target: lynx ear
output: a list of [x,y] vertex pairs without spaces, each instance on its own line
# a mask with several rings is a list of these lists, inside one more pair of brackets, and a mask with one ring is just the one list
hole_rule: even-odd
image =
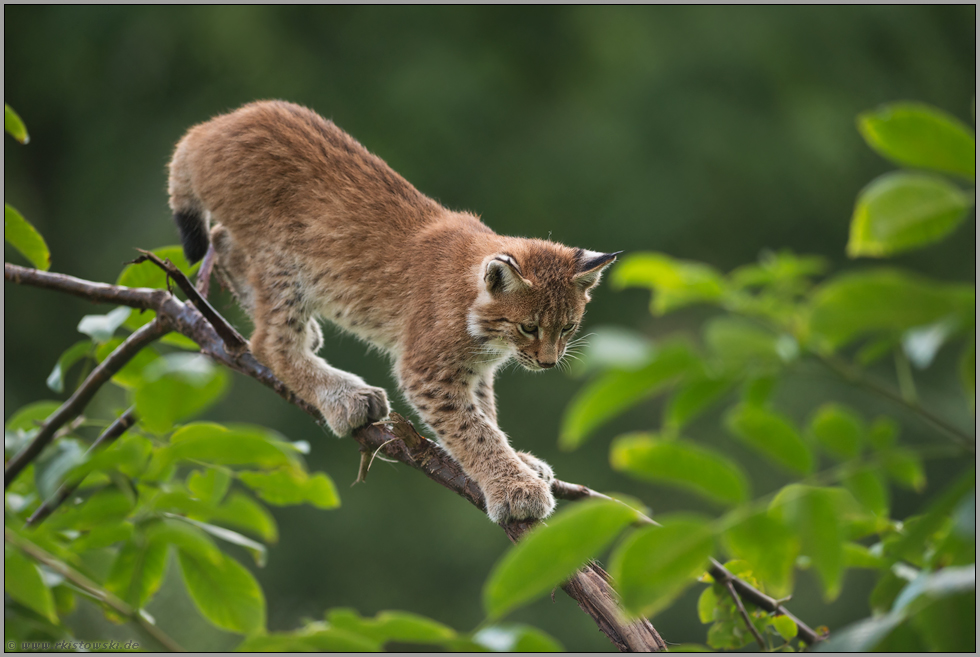
[[484,282],[488,291],[493,295],[513,292],[533,286],[532,282],[523,277],[521,270],[514,258],[506,254],[497,254],[486,263],[484,273]]
[[579,250],[577,272],[573,277],[573,281],[584,291],[586,291],[597,284],[601,278],[602,273],[605,268],[615,262],[616,258],[622,251],[608,254],[585,250]]

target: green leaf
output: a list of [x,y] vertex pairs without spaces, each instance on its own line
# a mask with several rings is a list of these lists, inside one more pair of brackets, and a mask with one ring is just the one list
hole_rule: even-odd
[[271,473],[243,472],[237,474],[240,480],[254,490],[260,498],[272,504],[280,506],[301,504],[305,502],[322,509],[330,509],[340,507],[340,499],[332,480],[323,473],[317,473],[310,477],[305,472],[293,469],[281,469]]
[[425,617],[410,612],[394,611],[382,611],[374,618],[362,618],[353,610],[341,608],[327,611],[326,618],[330,626],[353,634],[362,636],[383,645],[388,642],[415,643],[441,645],[456,638],[456,632],[447,626]]
[[895,448],[882,453],[882,458],[884,462],[886,472],[891,479],[903,487],[920,492],[925,488],[926,483],[925,472],[918,454],[912,450],[901,448]]
[[579,392],[569,405],[564,415],[559,443],[563,449],[575,449],[599,426],[646,398],[653,396],[682,376],[697,371],[701,366],[697,356],[685,342],[673,342],[664,345],[649,363],[639,370],[631,371],[615,370],[606,373]]
[[771,624],[785,641],[788,641],[797,636],[798,632],[798,628],[795,622],[785,615],[780,615],[772,617]]
[[156,360],[143,370],[144,383],[135,391],[135,405],[143,426],[152,432],[163,433],[170,429],[174,422],[198,414],[219,399],[226,387],[228,378],[225,372],[215,367],[203,356],[176,353],[167,355]]
[[858,118],[858,128],[868,144],[880,154],[901,165],[936,170],[961,176],[970,180],[975,179],[975,137],[973,131],[958,119],[938,109],[925,104],[908,102],[898,102],[885,105],[875,110],[863,113]]
[[227,470],[220,468],[208,468],[204,470],[194,470],[187,476],[187,489],[202,501],[212,505],[218,505],[224,497],[231,483],[231,475]]
[[59,358],[56,364],[46,381],[47,387],[53,391],[59,393],[64,392],[64,377],[73,365],[90,354],[93,346],[92,342],[88,340],[84,340],[76,343],[64,352]]
[[50,400],[44,400],[31,403],[19,409],[5,422],[5,430],[13,432],[22,431],[26,432],[40,427],[44,420],[45,420],[61,406],[62,402]]
[[242,535],[231,530],[218,526],[188,518],[183,518],[184,522],[189,523],[209,534],[215,537],[232,544],[238,545],[246,549],[252,556],[257,566],[262,567],[266,566],[267,556],[267,551],[265,546]]
[[840,592],[844,568],[844,546],[845,539],[843,518],[854,501],[844,489],[821,488],[797,484],[793,484],[783,488],[770,504],[769,511],[772,516],[792,527],[800,538],[803,553],[809,557],[818,574],[824,590],[824,596],[827,601],[835,599]]
[[33,610],[53,623],[59,622],[55,612],[54,601],[51,591],[44,583],[40,572],[36,564],[10,545],[4,545],[4,591],[14,600]]
[[866,256],[875,257],[888,256],[914,249],[939,241],[954,231],[966,217],[974,198],[939,176],[906,172],[891,172],[877,178],[859,192],[852,217],[847,252],[850,257]]
[[63,482],[67,474],[74,468],[86,460],[86,450],[79,441],[74,439],[62,438],[45,449],[35,463],[34,475],[38,493],[44,499],[51,497]]
[[149,541],[143,536],[135,534],[131,539],[124,543],[111,567],[104,586],[110,592],[116,595],[137,609],[144,607],[159,589],[163,581],[167,563],[168,546],[166,543]]
[[149,467],[148,476],[154,477],[179,460],[191,460],[218,465],[256,465],[264,468],[289,467],[300,467],[294,447],[259,429],[241,428],[235,431],[214,423],[194,423],[182,427],[171,436],[171,444],[157,451]]
[[556,640],[540,630],[527,625],[515,624],[507,624],[505,625],[493,625],[483,628],[472,637],[475,642],[494,652],[511,652],[528,653],[551,652],[564,652],[563,648]]
[[81,504],[75,505],[64,504],[44,523],[48,527],[54,529],[72,529],[78,531],[89,530],[102,525],[119,522],[127,516],[134,506],[133,500],[118,489],[109,487],[95,493]]
[[618,437],[611,448],[610,461],[613,468],[630,474],[644,480],[675,485],[692,491],[710,500],[729,505],[737,504],[748,499],[748,482],[741,470],[735,463],[711,450],[688,442],[657,438],[653,434],[634,433]]
[[680,386],[677,392],[668,400],[664,413],[664,428],[669,431],[678,431],[700,414],[732,388],[734,382],[730,379],[723,378],[719,379],[703,378],[693,380]]
[[897,270],[880,268],[842,275],[832,279],[819,288],[814,294],[809,323],[809,327],[814,336],[823,340],[832,348],[838,348],[861,336],[883,332],[902,333],[909,329],[934,323],[952,316],[969,319],[974,317],[975,287],[970,285],[936,283],[925,278]]
[[719,601],[713,586],[709,586],[702,591],[698,601],[698,616],[702,624],[712,623],[714,620],[715,609]]
[[826,403],[819,408],[810,423],[810,430],[820,444],[832,455],[844,460],[856,457],[860,451],[864,433],[864,428],[862,420],[855,412],[840,404],[832,403]]
[[879,569],[887,568],[887,560],[872,553],[867,547],[857,543],[847,542],[844,545],[844,562],[846,567],[851,568],[865,568],[878,570]]
[[78,325],[78,331],[91,337],[94,342],[104,343],[110,340],[115,332],[125,321],[131,313],[131,308],[121,306],[105,315],[85,315]]
[[152,443],[146,437],[130,434],[126,434],[109,446],[87,454],[85,460],[71,470],[66,477],[67,480],[79,481],[91,472],[117,470],[133,478],[141,473],[147,462],[152,451]]
[[880,416],[873,421],[868,433],[869,442],[876,451],[882,451],[890,449],[895,444],[899,431],[899,426],[892,418],[885,416]]
[[860,466],[851,470],[843,477],[842,482],[845,487],[855,498],[861,504],[872,513],[881,518],[887,518],[889,514],[890,500],[889,489],[881,474],[877,468],[866,466]]
[[637,518],[635,511],[615,501],[596,500],[583,502],[562,511],[530,532],[505,554],[494,567],[483,588],[484,607],[491,618],[495,619],[549,591],[576,571],[589,559],[594,557],[614,539],[625,527]]
[[266,607],[262,590],[250,572],[233,559],[219,551],[220,559],[216,564],[202,559],[195,554],[179,549],[178,554],[182,575],[189,594],[202,614],[213,624],[223,629],[248,635],[265,632]]
[[785,290],[799,290],[801,283],[812,277],[822,274],[828,269],[828,262],[824,258],[816,256],[799,256],[787,251],[779,252],[765,251],[760,255],[759,264],[744,265],[731,272],[729,277],[734,285],[738,288],[770,286]]
[[337,628],[323,627],[291,633],[277,633],[256,635],[248,638],[235,649],[239,652],[368,652],[381,650],[378,644],[363,637]]
[[731,316],[723,316],[710,320],[705,328],[704,339],[710,351],[726,370],[740,374],[746,371],[766,373],[776,370],[795,359],[800,351],[792,337],[788,335],[778,336],[755,323],[742,318]]
[[207,517],[214,521],[253,533],[268,543],[274,543],[278,541],[278,529],[274,518],[268,510],[244,493],[235,491],[231,493],[225,503],[209,512]]
[[792,589],[794,564],[800,549],[800,541],[784,523],[765,512],[760,512],[750,516],[726,530],[722,536],[722,541],[726,550],[731,556],[746,561],[751,567],[754,574],[765,583],[768,589],[777,596],[787,596]]
[[933,502],[929,505],[929,511],[913,525],[907,522],[905,533],[889,552],[894,560],[905,559],[914,562],[921,557],[927,541],[948,519],[953,510],[960,501],[970,490],[974,488],[976,479],[975,468],[969,468]]
[[[594,328],[582,347],[571,367],[572,374],[577,377],[593,371],[612,368],[621,369],[636,369],[649,362],[654,350],[650,340],[633,330],[615,326],[600,326]],[[576,355],[573,347],[569,355]]]
[[157,543],[167,545],[173,545],[186,554],[192,555],[199,561],[213,565],[219,564],[224,556],[214,543],[196,524],[191,521],[181,518],[164,518],[147,525],[144,535],[148,544]]
[[635,287],[645,287],[655,291],[651,303],[651,313],[661,315],[686,305],[699,302],[714,302],[721,299],[725,292],[725,280],[715,269],[701,263],[676,259],[661,253],[650,252],[627,255],[614,269],[611,278],[612,283],[616,288]]
[[[143,371],[161,356],[153,347],[147,346],[141,350],[112,377],[112,381],[123,388],[135,389],[144,383]],[[95,354],[97,362],[101,363],[123,342],[123,338],[115,337],[97,347]]]
[[701,518],[679,515],[659,518],[663,526],[638,529],[619,545],[610,558],[610,572],[628,612],[638,615],[651,616],[666,608],[703,572],[714,547],[714,537],[709,523]]
[[134,525],[129,522],[109,523],[93,527],[86,533],[75,539],[71,544],[71,549],[78,554],[90,550],[94,550],[106,547],[129,540],[134,532]]
[[15,208],[5,203],[5,241],[9,243],[29,261],[37,269],[47,271],[51,264],[50,252],[42,236]]
[[5,103],[5,131],[22,144],[27,144],[30,139],[25,126],[22,120],[17,114],[9,105]]
[[745,443],[776,463],[794,471],[806,474],[812,471],[813,459],[811,452],[789,420],[769,410],[756,406],[743,404],[732,408],[725,416],[725,427]]

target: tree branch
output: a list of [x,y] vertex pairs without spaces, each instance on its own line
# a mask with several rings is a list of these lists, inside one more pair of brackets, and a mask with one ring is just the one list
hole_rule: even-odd
[[[86,452],[87,456],[102,448],[109,446],[136,422],[135,407],[131,407],[109,425]],[[28,518],[25,527],[32,527],[38,525],[63,503],[78,487],[84,481],[84,477],[72,483],[65,483]]]
[[738,611],[742,618],[746,626],[758,643],[762,651],[766,651],[767,647],[765,641],[753,624],[738,594],[733,585],[732,577],[731,576],[721,581],[732,598]]
[[34,544],[5,527],[4,532],[4,540],[17,548],[34,560],[52,569],[84,591],[88,595],[112,608],[118,613],[133,622],[150,637],[154,639],[170,652],[184,652],[184,649],[158,627],[151,623],[139,612],[111,593],[103,589],[80,573]]
[[[166,321],[158,317],[131,334],[101,363],[93,370],[82,384],[62,406],[46,419],[34,439],[9,461],[5,469],[4,478],[5,489],[11,484],[25,467],[38,456],[41,452],[53,439],[57,430],[70,420],[81,413],[101,387],[144,347],[169,332]],[[8,269],[12,265],[5,265],[5,276]]]

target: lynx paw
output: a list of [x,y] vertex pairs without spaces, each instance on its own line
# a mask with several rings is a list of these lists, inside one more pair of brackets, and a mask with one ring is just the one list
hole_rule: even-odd
[[330,428],[338,436],[342,437],[348,435],[355,429],[386,417],[390,409],[385,389],[356,383],[347,385],[340,389],[331,391],[323,400],[320,406]]
[[537,519],[544,518],[551,514],[555,507],[555,501],[550,490],[550,483],[537,476],[520,475],[497,480],[484,487],[488,514],[492,521],[499,524],[514,520]]
[[536,473],[541,479],[550,484],[555,478],[553,470],[549,464],[527,452],[519,451],[516,453],[520,459]]

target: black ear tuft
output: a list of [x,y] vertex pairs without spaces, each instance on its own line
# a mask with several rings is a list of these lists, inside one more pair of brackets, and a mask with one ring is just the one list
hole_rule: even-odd
[[616,259],[618,255],[623,253],[623,251],[605,254],[588,251],[583,251],[579,254],[578,273],[584,273],[606,266]]

